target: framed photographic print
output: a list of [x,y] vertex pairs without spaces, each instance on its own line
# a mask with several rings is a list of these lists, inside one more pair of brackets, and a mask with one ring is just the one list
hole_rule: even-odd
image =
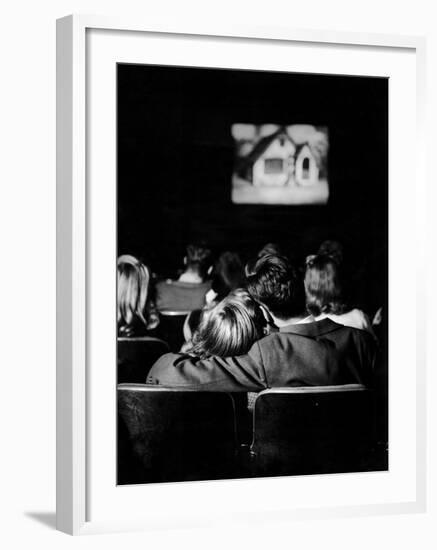
[[[161,28],[105,18],[71,16],[58,21],[57,68],[58,296],[57,415],[57,528],[72,534],[121,529],[213,524],[217,522],[424,510],[425,504],[425,445],[423,260],[421,214],[426,199],[422,146],[424,41],[419,38],[267,29]],[[406,263],[404,250],[414,257]]]

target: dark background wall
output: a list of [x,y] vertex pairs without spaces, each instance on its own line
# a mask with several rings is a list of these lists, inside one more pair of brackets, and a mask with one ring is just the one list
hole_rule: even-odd
[[[344,244],[346,257],[352,267],[356,303],[371,311],[386,301],[387,292],[388,194],[388,79],[376,78],[150,66],[118,65],[118,253],[131,253],[142,258],[157,272],[169,276],[180,266],[186,244],[191,241],[205,240],[218,251],[225,249],[239,250],[246,259],[267,242],[278,242],[293,256],[299,259],[315,251],[324,239],[338,239]],[[230,127],[235,122],[291,124],[302,123],[328,127],[330,140],[328,161],[330,196],[328,204],[323,206],[235,205],[231,203],[231,181],[234,158],[234,145]]]

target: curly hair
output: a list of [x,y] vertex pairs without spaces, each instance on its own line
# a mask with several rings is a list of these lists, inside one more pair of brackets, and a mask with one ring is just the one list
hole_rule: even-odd
[[303,284],[298,272],[286,257],[277,255],[267,254],[257,259],[253,264],[246,266],[247,289],[251,296],[257,301],[265,305],[273,315],[281,319],[287,319],[301,314],[304,310],[304,297]]

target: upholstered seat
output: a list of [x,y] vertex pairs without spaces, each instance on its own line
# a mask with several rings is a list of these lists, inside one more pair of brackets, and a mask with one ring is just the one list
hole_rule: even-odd
[[184,342],[183,327],[189,311],[159,311],[160,318],[159,331],[163,338],[169,344],[171,352],[178,352],[181,348]]
[[375,469],[373,457],[373,392],[360,385],[335,386],[275,388],[260,392],[256,398],[253,413],[253,439],[250,447],[252,475],[286,475],[365,471]]
[[150,337],[137,337],[133,338],[118,338],[117,343],[117,379],[118,383],[145,383],[147,378],[148,373],[155,362],[164,354],[170,351],[168,344],[161,339]]
[[212,479],[232,477],[236,466],[237,444],[233,396],[227,393],[199,392],[155,387],[139,384],[119,384],[118,388],[119,436],[118,440],[119,450],[118,479],[119,484],[134,483]]

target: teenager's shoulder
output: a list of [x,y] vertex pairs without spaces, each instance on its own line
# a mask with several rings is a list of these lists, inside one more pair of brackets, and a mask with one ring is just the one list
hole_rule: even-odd
[[357,308],[354,308],[339,315],[329,314],[328,317],[333,321],[339,324],[355,329],[365,330],[369,330],[370,324],[369,320],[367,316],[362,310]]

